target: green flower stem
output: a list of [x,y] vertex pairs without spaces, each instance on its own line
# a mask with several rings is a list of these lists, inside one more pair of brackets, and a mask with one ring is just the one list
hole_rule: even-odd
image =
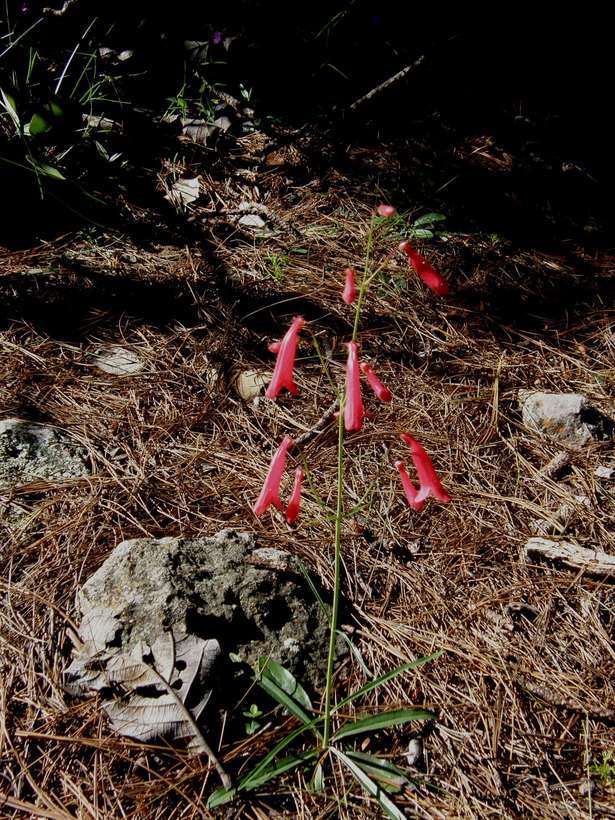
[[355,316],[352,337],[352,341],[355,343],[358,335],[360,317],[363,301],[370,283],[373,277],[369,277],[368,274],[374,242],[375,215],[371,217],[370,224],[366,244],[366,254],[363,274],[356,305]]
[[338,460],[337,483],[337,498],[335,524],[334,556],[334,583],[333,602],[331,614],[325,697],[324,723],[322,745],[323,750],[328,749],[331,732],[331,707],[334,667],[336,651],[341,581],[341,547],[342,525],[344,514],[344,400],[343,393],[340,399],[340,407],[338,421]]

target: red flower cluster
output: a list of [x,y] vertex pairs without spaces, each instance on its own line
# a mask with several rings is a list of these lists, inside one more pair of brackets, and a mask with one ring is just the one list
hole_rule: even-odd
[[[346,369],[346,385],[344,411],[344,426],[347,433],[361,430],[365,414],[361,392],[360,375],[362,371],[376,397],[383,402],[391,402],[392,396],[391,391],[383,385],[367,362],[360,362],[358,344],[353,340],[346,344],[348,351]],[[419,482],[418,490],[413,484],[402,461],[395,462],[409,506],[419,512],[422,508],[430,495],[445,504],[452,499],[442,485],[424,448],[410,434],[402,433],[401,438],[409,446]],[[252,511],[259,517],[272,505],[286,514],[287,521],[292,524],[299,515],[302,485],[304,474],[301,467],[296,467],[293,490],[288,505],[284,507],[280,498],[280,486],[286,463],[288,451],[294,443],[290,436],[285,436],[272,459],[264,485]],[[274,400],[284,388],[294,396],[299,392],[294,380],[294,368],[298,335],[305,323],[304,317],[296,316],[282,340],[269,344],[269,350],[277,355],[273,376],[265,395]],[[433,291],[442,297],[448,293],[448,284],[420,254],[406,241],[400,244],[399,249],[404,252],[421,279]],[[352,304],[356,297],[355,271],[351,268],[346,268],[342,299],[347,304]],[[392,217],[397,211],[391,205],[379,205],[376,212],[383,217]]]
[[299,466],[295,472],[295,478],[293,491],[289,502],[285,510],[280,497],[280,486],[286,463],[289,448],[295,443],[290,436],[285,436],[275,453],[273,457],[262,489],[258,499],[252,508],[255,515],[262,516],[271,504],[282,512],[286,512],[287,523],[293,523],[299,514],[303,471]]

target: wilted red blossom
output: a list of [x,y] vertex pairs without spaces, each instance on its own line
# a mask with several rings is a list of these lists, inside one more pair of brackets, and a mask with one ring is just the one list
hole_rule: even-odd
[[345,283],[342,296],[344,302],[349,305],[355,301],[356,295],[355,277],[357,273],[351,268],[347,268],[345,271]]
[[389,217],[393,216],[396,212],[396,207],[389,205],[382,204],[377,207],[377,213],[382,217]]
[[303,471],[301,467],[297,467],[295,471],[294,484],[293,490],[286,512],[286,519],[288,523],[292,523],[298,518],[300,507],[302,483],[304,475]]
[[401,461],[396,461],[395,465],[400,475],[401,480],[408,504],[413,509],[419,511],[424,507],[424,500],[417,500],[418,491],[411,481],[406,471],[405,464]]
[[261,516],[272,503],[279,510],[283,512],[284,508],[280,498],[280,485],[286,462],[289,447],[293,445],[293,439],[289,436],[285,436],[275,453],[270,464],[269,470],[259,497],[253,507],[253,511],[256,516]]
[[348,352],[348,356],[346,370],[346,399],[344,411],[344,422],[346,431],[351,432],[360,430],[362,426],[364,415],[364,411],[361,393],[359,364],[358,359],[358,346],[356,342],[347,342]]
[[405,253],[416,272],[426,286],[439,296],[446,296],[450,290],[447,282],[443,278],[411,245],[407,240],[399,244],[399,250]]
[[378,378],[369,364],[365,362],[361,362],[360,366],[368,381],[369,385],[378,399],[379,399],[383,402],[390,402],[392,399],[392,394],[382,383]]
[[277,359],[272,380],[267,389],[265,395],[274,400],[285,387],[293,395],[297,395],[299,391],[293,379],[293,373],[297,344],[297,335],[305,323],[304,317],[298,316],[293,319],[288,331],[279,343],[271,343],[277,354]]
[[418,476],[420,484],[420,488],[416,498],[417,503],[423,501],[431,495],[437,499],[444,503],[451,501],[451,498],[442,485],[436,473],[431,460],[423,448],[411,435],[405,433],[401,435],[402,440],[410,446],[412,457]]

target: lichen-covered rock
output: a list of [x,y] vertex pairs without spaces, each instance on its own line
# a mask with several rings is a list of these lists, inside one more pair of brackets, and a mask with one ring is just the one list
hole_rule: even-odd
[[286,552],[269,548],[258,549],[251,535],[224,529],[212,538],[144,538],[124,542],[117,546],[99,569],[84,585],[77,597],[82,616],[81,641],[87,641],[99,634],[95,623],[113,624],[109,642],[129,653],[139,641],[152,647],[163,633],[171,631],[219,642],[223,655],[233,654],[254,667],[260,656],[268,656],[281,663],[304,682],[318,687],[322,682],[327,650],[327,619],[304,582],[295,560]]
[[81,446],[56,429],[42,424],[37,424],[13,418],[0,421],[0,487],[16,486],[42,480],[52,482],[84,477],[89,473],[86,453]]
[[545,434],[566,444],[578,447],[584,446],[599,434],[599,426],[596,422],[599,418],[599,414],[589,408],[585,397],[580,394],[566,394],[526,391],[521,391],[519,397],[522,413],[523,423],[529,428]]

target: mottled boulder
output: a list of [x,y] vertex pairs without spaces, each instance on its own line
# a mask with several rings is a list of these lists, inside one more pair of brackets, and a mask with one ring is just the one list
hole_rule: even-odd
[[89,474],[87,455],[84,449],[65,434],[52,427],[12,418],[0,421],[0,487],[17,486],[39,481],[55,482],[83,477]]
[[327,650],[327,619],[304,582],[296,562],[288,553],[269,548],[258,548],[250,535],[224,529],[212,538],[144,538],[124,542],[117,546],[99,569],[84,585],[77,596],[82,618],[80,637],[82,641],[94,640],[98,651],[116,647],[129,654],[139,642],[152,647],[164,633],[191,635],[206,641],[218,640],[223,657],[231,654],[254,668],[260,656],[269,656],[281,663],[303,681],[315,686],[322,682]]

